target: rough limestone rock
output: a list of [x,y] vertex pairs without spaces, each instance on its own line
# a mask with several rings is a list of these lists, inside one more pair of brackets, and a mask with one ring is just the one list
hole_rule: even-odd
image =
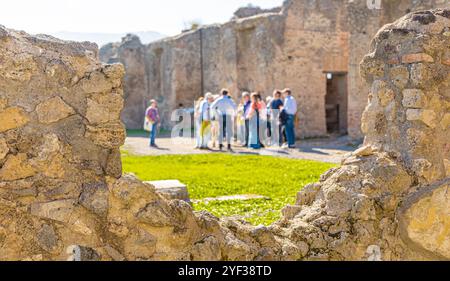
[[[107,119],[87,118],[88,101],[121,93],[123,70],[122,65],[103,65],[98,62],[95,45],[65,42],[49,37],[36,37],[0,27],[0,86],[1,114],[27,121],[11,122],[0,134],[0,260],[278,260],[450,260],[449,209],[449,161],[450,157],[448,117],[450,106],[450,68],[445,62],[450,44],[450,10],[437,9],[409,14],[392,24],[384,26],[376,35],[370,51],[361,64],[361,75],[372,88],[362,122],[366,137],[364,146],[347,157],[340,168],[335,168],[322,175],[320,182],[308,185],[298,195],[296,204],[283,208],[283,218],[270,226],[253,226],[238,220],[217,218],[206,212],[193,212],[190,205],[181,200],[168,200],[158,193],[154,187],[128,175],[121,176],[119,147],[122,143],[123,128],[117,115],[122,105],[120,101],[99,108],[110,112]],[[43,114],[50,122],[42,122],[36,108],[50,100],[60,105],[61,112]],[[421,110],[419,117],[409,120],[406,113],[411,109]],[[412,59],[417,52],[427,54]]]
[[153,186],[154,186],[156,191],[166,198],[171,200],[175,199],[184,201],[188,203],[191,203],[187,186],[179,181],[177,180],[165,180],[161,181],[154,181],[144,182]]
[[[145,107],[151,98],[158,100],[164,128],[171,129],[175,123],[171,121],[172,112],[179,108],[193,108],[195,100],[207,92],[218,93],[223,86],[229,89],[236,100],[243,91],[258,91],[265,96],[271,95],[274,89],[291,88],[299,104],[297,131],[299,137],[327,136],[327,115],[332,118],[338,115],[335,109],[339,103],[339,132],[358,138],[362,137],[361,128],[361,116],[366,105],[369,89],[359,78],[359,64],[370,46],[370,42],[380,28],[412,11],[445,7],[449,7],[449,0],[382,0],[382,9],[368,9],[368,0],[287,0],[281,7],[271,10],[264,10],[253,7],[247,7],[237,10],[235,18],[225,24],[204,26],[194,31],[187,32],[146,45],[141,44],[138,38],[130,35],[124,38],[122,42],[110,44],[100,50],[100,57],[103,62],[121,62],[125,65],[126,75],[124,87],[126,104],[121,118],[129,129],[143,129]],[[429,63],[433,59],[432,55],[420,50],[414,50],[410,53],[388,59],[399,67],[389,69],[395,73],[395,83],[406,83],[409,78],[409,71],[397,61]],[[326,97],[327,89],[339,88],[341,98]],[[334,73],[337,80],[327,87],[326,73]],[[450,62],[450,57],[445,54],[439,59],[445,64]],[[386,91],[386,103],[392,97],[392,93]]]
[[[126,75],[124,79],[123,86],[125,94],[123,95],[124,105],[122,112],[118,112],[128,128],[133,129],[143,129],[145,110],[149,105],[150,99],[150,95],[147,90],[148,86],[148,78],[146,74],[146,67],[148,67],[148,59],[142,47],[141,41],[137,36],[129,34],[123,38],[121,44],[113,43],[108,44],[102,47],[100,54],[101,60],[107,63],[122,63],[126,69]],[[88,118],[105,118],[105,115],[93,110],[88,116]],[[107,108],[112,108],[99,99],[91,101],[94,109],[98,109],[97,104],[102,104]],[[117,99],[122,100],[121,92]]]

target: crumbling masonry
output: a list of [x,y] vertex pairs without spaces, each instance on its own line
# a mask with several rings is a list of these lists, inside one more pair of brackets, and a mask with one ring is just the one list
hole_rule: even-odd
[[306,186],[298,195],[297,204],[283,208],[283,219],[268,227],[256,227],[237,220],[219,219],[205,212],[193,212],[188,204],[179,200],[167,201],[151,187],[130,176],[122,176],[119,148],[124,140],[124,128],[118,118],[123,105],[122,79],[125,71],[120,64],[105,65],[98,62],[96,47],[86,43],[71,43],[44,36],[34,36],[0,27],[0,260],[123,260],[417,260],[450,260],[450,143],[450,10],[437,9],[409,14],[379,31],[361,65],[361,73],[371,91],[368,104],[362,118],[362,130],[366,135],[364,146],[346,157],[341,167],[329,171],[322,176],[320,182]]

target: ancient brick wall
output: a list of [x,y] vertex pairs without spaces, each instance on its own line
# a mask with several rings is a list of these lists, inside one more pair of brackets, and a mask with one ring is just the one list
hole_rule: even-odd
[[[125,57],[121,61],[127,64],[130,74],[126,76],[126,81],[132,80],[129,86],[125,82],[125,91],[127,99],[123,119],[128,128],[142,128],[143,115],[132,109],[138,104],[141,109],[150,97],[157,98],[160,102],[164,117],[163,126],[168,127],[174,124],[170,122],[170,113],[181,105],[185,107],[192,107],[195,100],[207,91],[218,93],[222,87],[228,87],[236,98],[245,90],[258,91],[265,95],[270,95],[273,89],[291,87],[300,105],[298,129],[301,137],[321,136],[327,133],[325,114],[326,72],[343,73],[348,75],[348,110],[347,117],[348,131],[352,137],[361,137],[360,120],[366,103],[369,90],[360,80],[358,65],[369,46],[372,38],[381,26],[411,11],[449,5],[447,0],[434,1],[430,0],[414,1],[408,0],[382,1],[382,9],[369,9],[365,0],[349,1],[322,0],[310,1],[292,0],[285,2],[280,13],[265,13],[246,18],[236,18],[232,21],[223,25],[208,26],[148,45],[140,47],[139,56],[144,53],[146,57],[140,58],[136,64],[127,63],[126,40],[116,52],[110,53],[110,46],[100,51],[103,61],[108,61],[112,57]],[[146,64],[146,75],[133,69],[142,69],[142,61]],[[132,78],[138,72],[143,79],[139,82]]]

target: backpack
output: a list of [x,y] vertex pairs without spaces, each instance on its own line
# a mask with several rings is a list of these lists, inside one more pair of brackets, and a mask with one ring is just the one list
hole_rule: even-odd
[[280,113],[279,118],[280,123],[283,125],[285,125],[286,124],[288,119],[288,115],[286,111],[286,110],[283,109]]

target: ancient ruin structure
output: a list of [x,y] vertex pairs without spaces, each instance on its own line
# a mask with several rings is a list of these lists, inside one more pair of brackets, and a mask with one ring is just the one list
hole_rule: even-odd
[[99,63],[95,47],[87,43],[71,43],[44,36],[34,36],[0,27],[0,260],[176,260],[429,260],[450,259],[450,192],[450,10],[437,9],[409,14],[379,31],[361,65],[361,73],[370,89],[369,102],[362,119],[362,131],[367,135],[364,146],[346,157],[341,167],[331,170],[322,176],[320,182],[306,186],[299,194],[296,205],[283,208],[283,219],[268,227],[256,227],[233,219],[219,219],[205,212],[194,212],[185,201],[164,199],[153,187],[127,175],[122,176],[119,149],[125,134],[119,116],[122,106],[122,78],[125,71],[120,64],[106,65]]
[[124,85],[125,95],[125,108],[121,117],[128,128],[142,129],[144,112],[150,98],[157,99],[164,114],[163,127],[174,126],[170,119],[173,109],[193,107],[193,101],[207,91],[218,93],[222,87],[228,87],[236,98],[245,90],[257,91],[269,96],[275,88],[291,87],[300,105],[298,128],[301,137],[323,136],[329,133],[347,133],[356,138],[362,136],[360,129],[361,115],[365,107],[369,90],[359,79],[358,67],[369,46],[371,39],[384,24],[391,22],[411,11],[449,6],[448,0],[383,0],[380,8],[366,0],[287,0],[281,9],[267,10],[245,8],[238,10],[232,21],[224,24],[207,26],[147,45],[142,45],[136,36],[128,36],[120,43],[109,44],[100,50],[100,59],[105,62],[123,62],[127,71]]

